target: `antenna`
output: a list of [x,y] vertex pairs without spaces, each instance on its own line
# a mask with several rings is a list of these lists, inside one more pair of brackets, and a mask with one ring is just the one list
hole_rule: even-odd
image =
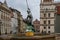
[[6,0],[4,0],[4,3],[7,7],[7,3]]

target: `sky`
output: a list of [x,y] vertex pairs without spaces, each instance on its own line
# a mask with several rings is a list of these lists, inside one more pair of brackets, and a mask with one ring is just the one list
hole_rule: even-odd
[[[9,7],[10,7],[14,8],[20,11],[24,19],[25,18],[27,17],[27,11],[26,13],[27,9],[26,0],[6,0]],[[40,0],[27,0],[28,2],[29,7],[33,16],[33,20],[37,19],[40,20]],[[0,0],[2,2],[4,2],[4,0]],[[56,1],[60,1],[60,0],[54,0]]]

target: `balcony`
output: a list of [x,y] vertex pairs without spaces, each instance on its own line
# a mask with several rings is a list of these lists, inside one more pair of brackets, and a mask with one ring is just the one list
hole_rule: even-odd
[[54,19],[56,17],[40,17],[40,19]]
[[40,24],[40,26],[54,26],[54,24]]
[[56,9],[46,9],[48,10],[44,9],[40,9],[40,12],[56,12]]

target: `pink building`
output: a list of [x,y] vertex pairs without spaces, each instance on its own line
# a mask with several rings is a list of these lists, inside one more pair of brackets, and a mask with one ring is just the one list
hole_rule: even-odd
[[34,26],[35,32],[40,32],[40,22],[37,18],[34,22],[33,20],[33,24]]

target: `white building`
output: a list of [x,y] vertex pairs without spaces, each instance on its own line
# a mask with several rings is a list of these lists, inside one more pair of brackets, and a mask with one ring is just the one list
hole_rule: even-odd
[[54,29],[55,25],[54,26],[55,22],[54,24],[55,19],[55,15],[54,15],[56,11],[55,9],[54,0],[41,0],[40,7],[40,33],[54,33]]
[[11,20],[12,12],[8,7],[6,3],[6,1],[3,2],[5,3],[1,3],[0,1],[0,33],[3,34],[10,34],[11,30]]
[[17,14],[15,9],[9,8],[12,10],[13,14],[12,18],[11,19],[12,31],[12,33],[17,33],[18,31],[17,26],[18,28],[18,23]]

